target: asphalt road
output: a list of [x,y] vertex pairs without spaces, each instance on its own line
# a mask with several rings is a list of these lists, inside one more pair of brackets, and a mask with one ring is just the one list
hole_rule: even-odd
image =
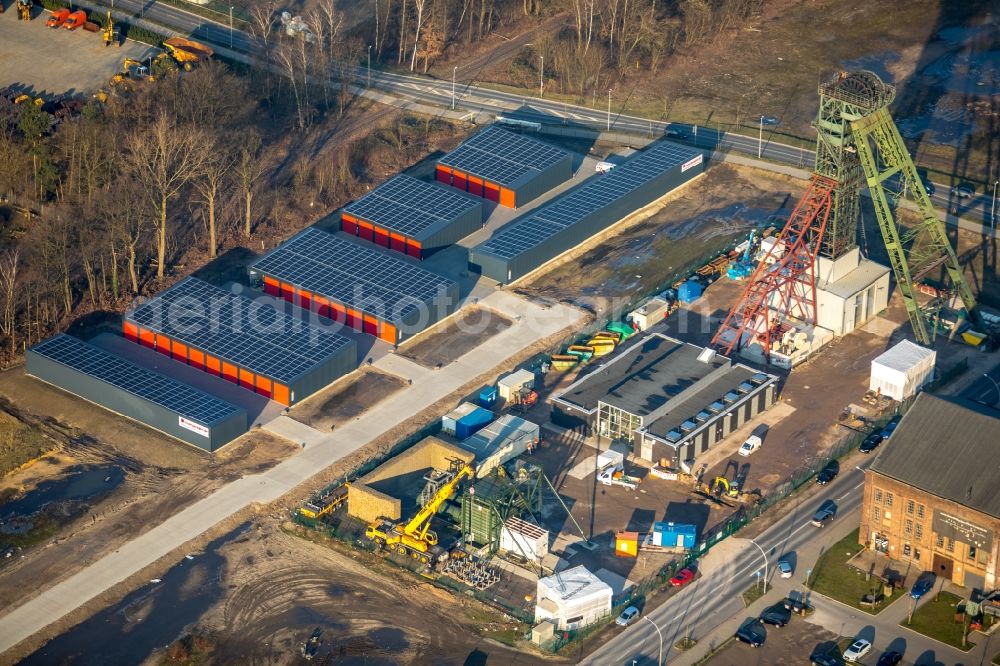
[[1000,407],[1000,365],[997,365],[988,372],[980,376],[967,387],[962,393],[963,397],[976,402],[993,407]]
[[[657,663],[660,643],[657,632],[657,626],[663,636],[663,659],[668,662],[679,654],[671,647],[693,627],[698,638],[704,636],[713,628],[745,610],[741,596],[757,579],[758,570],[763,575],[765,559],[761,549],[767,554],[768,578],[773,580],[775,563],[783,557],[790,558],[796,567],[796,578],[803,578],[807,567],[815,563],[802,561],[798,553],[815,541],[834,542],[838,527],[848,524],[856,525],[862,498],[863,474],[857,466],[841,471],[837,479],[816,495],[788,509],[785,515],[756,539],[759,549],[748,541],[744,549],[730,557],[723,565],[702,575],[648,615],[650,619],[640,621],[604,644],[581,663],[605,666],[637,666]],[[816,528],[808,521],[826,499],[837,503],[837,518],[824,528]],[[865,468],[872,463],[870,458],[863,462]]]

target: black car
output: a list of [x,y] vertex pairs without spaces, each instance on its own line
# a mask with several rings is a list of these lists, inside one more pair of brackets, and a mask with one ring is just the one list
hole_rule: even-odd
[[784,603],[780,602],[769,607],[762,612],[759,618],[762,623],[782,627],[790,621],[792,613],[790,609],[786,607]]
[[748,644],[754,647],[759,647],[763,645],[766,639],[766,630],[760,620],[756,619],[750,619],[742,624],[736,633],[735,637],[740,641]]
[[877,666],[895,666],[900,663],[903,657],[901,653],[894,651],[888,651],[881,655],[877,662]]
[[884,438],[883,434],[881,432],[877,433],[873,433],[866,437],[859,447],[859,451],[863,453],[869,453],[879,446]]
[[814,666],[843,666],[843,660],[836,655],[826,652],[819,652],[817,653],[813,653],[810,658],[811,662]]
[[817,484],[824,485],[834,480],[839,473],[839,463],[835,460],[834,460],[827,463],[825,467],[820,471],[816,478]]

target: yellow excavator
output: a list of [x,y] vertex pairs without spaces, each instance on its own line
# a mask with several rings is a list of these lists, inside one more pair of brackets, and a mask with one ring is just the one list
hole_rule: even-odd
[[108,11],[103,31],[103,40],[106,47],[113,43],[118,47],[121,47],[120,29],[114,22],[112,16],[111,11]]
[[475,470],[466,463],[460,461],[452,465],[454,476],[440,487],[433,496],[411,520],[405,523],[397,523],[384,519],[376,519],[366,528],[366,537],[370,539],[380,548],[385,548],[390,552],[406,555],[423,564],[433,564],[445,554],[444,549],[438,546],[438,538],[436,533],[430,530],[431,519],[452,495],[463,480],[474,476]]

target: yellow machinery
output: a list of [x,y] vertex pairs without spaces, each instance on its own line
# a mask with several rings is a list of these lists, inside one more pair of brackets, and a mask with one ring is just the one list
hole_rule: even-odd
[[366,537],[374,541],[377,546],[386,548],[391,552],[406,555],[425,564],[429,564],[441,557],[445,553],[438,545],[438,539],[436,533],[430,530],[431,519],[443,505],[455,492],[458,486],[464,479],[474,477],[475,470],[467,464],[459,462],[453,465],[454,476],[437,490],[433,496],[411,520],[405,523],[393,524],[390,520],[379,519],[371,523],[366,530]]
[[717,476],[708,487],[707,492],[717,496],[725,495],[729,497],[738,497],[740,493],[740,489],[738,484],[734,482],[730,482],[725,476]]
[[211,48],[198,42],[180,37],[172,37],[163,42],[164,47],[172,58],[186,71],[190,71],[195,63],[206,60],[212,56],[214,52]]
[[119,27],[115,25],[112,16],[111,11],[108,11],[103,31],[103,39],[106,47],[110,45],[113,41],[117,47],[121,47],[120,32]]
[[16,3],[20,20],[31,21],[31,14],[32,4],[31,0],[16,0]]
[[348,494],[348,489],[350,484],[345,482],[327,494],[314,499],[301,506],[299,510],[300,515],[312,519],[317,519],[330,513],[347,502]]

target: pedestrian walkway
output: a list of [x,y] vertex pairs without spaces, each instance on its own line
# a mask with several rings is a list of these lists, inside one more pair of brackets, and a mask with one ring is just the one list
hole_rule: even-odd
[[262,474],[246,476],[219,489],[70,577],[55,584],[32,599],[0,618],[0,652],[5,652],[75,609],[252,504],[272,502],[343,457],[359,449],[397,425],[411,419],[490,369],[482,364],[482,359],[491,359],[495,367],[540,340],[566,328],[582,326],[585,316],[582,311],[563,305],[541,305],[499,290],[482,300],[484,304],[509,316],[515,324],[483,342],[480,346],[439,370],[416,376],[411,385],[381,403],[378,410],[370,411],[330,433],[320,433],[285,416],[278,417],[272,427],[294,441],[307,443],[301,451]]

